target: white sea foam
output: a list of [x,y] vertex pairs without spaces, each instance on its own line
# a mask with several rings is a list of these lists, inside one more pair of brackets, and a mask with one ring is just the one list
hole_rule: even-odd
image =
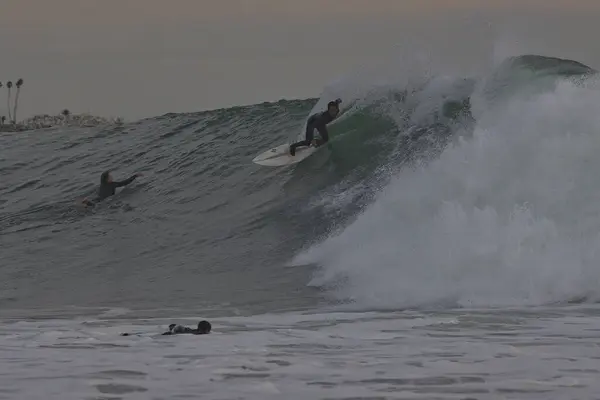
[[[0,399],[33,399],[56,400],[103,398],[144,399],[151,398],[263,399],[274,398],[298,399],[315,398],[355,399],[360,398],[432,398],[447,399],[468,398],[491,399],[508,392],[522,399],[553,398],[587,398],[600,389],[597,378],[599,350],[596,345],[598,329],[597,308],[575,308],[523,310],[452,312],[434,314],[412,313],[340,313],[267,315],[213,320],[213,334],[202,336],[160,336],[169,321],[154,320],[126,326],[122,322],[90,319],[17,322],[5,319],[0,326]],[[118,336],[122,331],[141,332],[139,336]],[[176,320],[191,326],[195,321]]]
[[369,208],[341,233],[299,255],[293,263],[316,263],[321,267],[312,284],[334,287],[331,293],[345,299],[351,299],[366,307],[405,307],[432,304],[491,306],[539,304],[598,297],[600,278],[600,182],[598,173],[600,165],[600,92],[591,84],[586,88],[562,81],[554,91],[517,97],[479,116],[473,138],[462,140],[448,147],[440,157],[421,167],[402,170]]

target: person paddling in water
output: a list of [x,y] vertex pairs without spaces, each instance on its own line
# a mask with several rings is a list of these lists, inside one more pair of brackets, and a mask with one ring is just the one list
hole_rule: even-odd
[[[201,320],[198,324],[196,329],[177,324],[169,324],[169,331],[162,333],[162,335],[174,335],[183,334],[202,335],[209,334],[212,329],[212,325],[207,320]],[[123,333],[119,336],[138,336],[143,333]]]
[[204,320],[199,322],[196,329],[191,328],[184,326],[176,324],[169,324],[169,331],[162,334],[163,335],[188,334],[198,335],[209,334],[212,328],[211,324],[208,321]]
[[[317,113],[310,116],[307,122],[305,137],[305,140],[294,143],[290,146],[289,152],[291,156],[295,156],[296,148],[300,146],[310,147],[311,146],[318,147],[328,142],[329,139],[326,125],[333,121],[339,115],[339,104],[342,102],[340,98],[329,102],[326,111]],[[319,132],[321,139],[313,139],[315,129]]]
[[83,204],[87,206],[94,206],[98,202],[103,200],[108,197],[113,196],[116,192],[116,188],[121,187],[128,185],[134,181],[138,177],[143,176],[140,174],[135,174],[129,178],[123,181],[113,181],[110,171],[105,171],[101,176],[100,180],[100,184],[97,197],[92,201],[88,200],[87,198],[82,201]]

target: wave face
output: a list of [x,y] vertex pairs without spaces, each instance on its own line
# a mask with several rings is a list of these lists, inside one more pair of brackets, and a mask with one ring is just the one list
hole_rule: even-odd
[[352,301],[359,306],[380,308],[444,306],[489,307],[540,304],[598,299],[599,277],[600,188],[596,172],[600,165],[597,155],[600,150],[600,93],[594,82],[595,71],[572,61],[532,56],[509,59],[488,77],[479,81],[470,98],[475,121],[470,132],[445,146],[438,158],[399,171],[371,205],[342,231],[299,255],[294,263],[313,263],[321,267],[311,283],[326,288],[339,299]]
[[[483,78],[432,77],[401,85],[362,86],[342,81],[325,89],[320,99],[285,101],[188,114],[171,114],[127,124],[86,128],[64,128],[0,136],[3,152],[0,158],[0,221],[2,254],[0,302],[12,307],[99,307],[215,309],[221,312],[249,313],[308,307],[322,301],[347,302],[366,308],[448,306],[495,306],[593,299],[598,288],[599,185],[595,182],[600,122],[600,94],[594,84],[596,71],[573,61],[536,56],[511,58]],[[330,127],[331,146],[294,167],[274,169],[256,166],[249,161],[260,151],[292,139],[302,131],[307,116],[338,95],[344,98],[343,115]],[[92,194],[103,170],[111,169],[116,179],[137,171],[145,176],[94,210],[81,210],[76,200]]]

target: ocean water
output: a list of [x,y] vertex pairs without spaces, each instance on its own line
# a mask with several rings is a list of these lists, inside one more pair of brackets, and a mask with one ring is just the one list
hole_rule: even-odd
[[[133,122],[85,127],[66,126],[0,135],[0,399],[280,399],[593,399],[598,391],[600,266],[600,160],[600,88],[594,70],[577,62],[533,55],[510,58],[479,77],[419,76],[382,83],[348,77],[326,87],[318,99],[290,100],[188,114],[170,114]],[[341,117],[330,127],[331,145],[301,163],[289,168],[266,168],[250,162],[260,151],[298,137],[308,116],[336,96],[344,99]],[[140,172],[143,176],[92,210],[80,207],[80,199],[92,196],[105,169],[119,179]],[[210,319],[214,331],[208,336],[160,336],[170,323],[196,324],[199,319]]]

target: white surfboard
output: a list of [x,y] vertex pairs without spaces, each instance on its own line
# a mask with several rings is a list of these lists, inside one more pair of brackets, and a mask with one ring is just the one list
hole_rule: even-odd
[[316,152],[319,149],[315,147],[306,147],[302,146],[297,148],[294,156],[289,155],[289,143],[287,143],[270,149],[256,156],[252,161],[257,164],[265,166],[283,166],[295,164],[305,159]]

